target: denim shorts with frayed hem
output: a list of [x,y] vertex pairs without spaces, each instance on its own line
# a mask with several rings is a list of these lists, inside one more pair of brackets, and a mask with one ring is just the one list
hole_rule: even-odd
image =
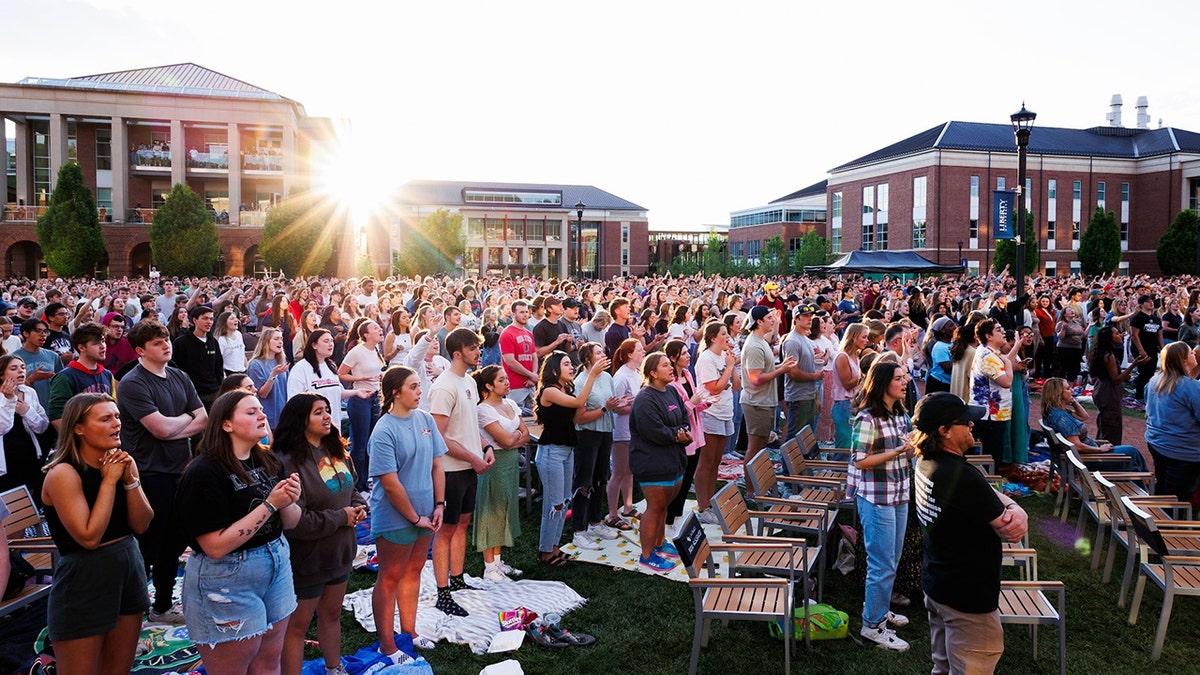
[[281,537],[262,546],[248,550],[230,553],[220,558],[212,558],[198,551],[194,552],[185,568],[183,588],[183,612],[191,640],[197,644],[211,646],[221,643],[252,638],[264,634],[274,625],[287,619],[297,608],[289,556],[289,546],[285,538]]

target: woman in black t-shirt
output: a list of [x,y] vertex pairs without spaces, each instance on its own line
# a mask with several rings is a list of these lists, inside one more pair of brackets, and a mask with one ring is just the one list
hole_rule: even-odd
[[143,613],[149,606],[144,563],[132,534],[144,532],[154,514],[140,486],[139,474],[133,458],[120,449],[120,419],[116,403],[109,395],[92,393],[74,396],[64,407],[57,450],[48,467],[42,494],[51,535],[61,554],[48,602],[48,634],[54,646],[60,672],[128,673],[132,669]]
[[297,504],[302,488],[297,473],[281,479],[281,462],[258,442],[268,433],[267,418],[256,395],[240,390],[226,393],[215,400],[197,457],[189,464],[180,481],[175,506],[183,532],[190,540],[194,553],[184,570],[183,611],[191,638],[197,645],[207,670],[212,674],[259,672],[278,672],[287,619],[297,607],[292,577],[289,547],[281,532],[298,524],[301,513]]

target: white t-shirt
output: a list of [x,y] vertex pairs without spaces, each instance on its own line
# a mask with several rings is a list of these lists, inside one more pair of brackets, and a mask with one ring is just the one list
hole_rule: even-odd
[[222,354],[224,370],[233,373],[245,372],[247,367],[245,345],[242,334],[238,330],[226,335],[217,337],[217,341]]
[[[641,375],[636,369],[630,368],[627,364],[617,370],[617,372],[613,377],[613,395],[617,397],[634,396],[641,390]],[[631,438],[629,421],[630,415],[616,414],[614,424],[613,441],[628,442]]]
[[[483,456],[483,445],[480,434],[478,415],[478,388],[473,378],[469,376],[459,376],[448,368],[434,381],[429,393],[429,412],[434,415],[445,415],[450,419],[444,436],[447,441],[454,441],[460,444],[467,450],[481,457]],[[443,459],[443,470],[448,471],[458,471],[472,468],[468,462],[454,458],[447,454]]]
[[329,401],[331,420],[333,427],[340,430],[342,417],[342,393],[344,389],[336,373],[324,362],[319,362],[319,371],[315,372],[307,360],[302,359],[296,362],[289,373],[287,389],[287,394],[289,399],[302,392],[311,391],[324,396]]
[[[698,356],[695,371],[698,386],[703,387],[708,391],[705,385],[710,382],[718,380],[723,376],[726,366],[724,354],[718,355],[714,352],[706,349]],[[733,399],[732,376],[716,402],[702,412],[720,420],[732,420],[734,412],[733,405]]]
[[492,445],[496,448],[503,448],[508,446],[497,441],[491,434],[487,432],[486,427],[495,422],[499,422],[502,429],[510,433],[516,432],[521,422],[521,412],[517,404],[508,398],[503,398],[502,402],[509,410],[513,417],[507,417],[490,404],[483,403],[478,406],[478,417],[480,434],[486,444]]

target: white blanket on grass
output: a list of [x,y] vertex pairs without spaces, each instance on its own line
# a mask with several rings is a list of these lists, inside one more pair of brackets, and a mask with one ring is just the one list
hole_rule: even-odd
[[[465,617],[449,616],[435,608],[437,588],[431,562],[427,562],[422,572],[416,623],[416,633],[432,640],[468,645],[475,654],[485,653],[494,635],[500,631],[498,613],[523,606],[541,615],[556,613],[563,615],[584,605],[586,600],[563,582],[525,580],[502,582],[496,582],[470,576],[464,577],[468,584],[481,590],[454,592],[454,600],[471,614]],[[343,601],[343,609],[351,611],[364,630],[374,633],[376,629],[371,600],[372,589],[368,588],[346,595]],[[395,630],[400,633],[399,618],[397,614]]]

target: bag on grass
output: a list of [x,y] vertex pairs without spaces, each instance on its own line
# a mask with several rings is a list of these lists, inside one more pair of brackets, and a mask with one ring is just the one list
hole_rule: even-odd
[[[828,604],[814,604],[809,606],[809,619],[808,623],[811,631],[810,640],[825,640],[846,638],[850,625],[848,613],[837,610]],[[794,609],[793,630],[793,638],[802,639],[805,628],[804,608],[798,607]],[[779,639],[783,639],[783,629],[782,622],[773,622],[768,625],[771,636]]]

